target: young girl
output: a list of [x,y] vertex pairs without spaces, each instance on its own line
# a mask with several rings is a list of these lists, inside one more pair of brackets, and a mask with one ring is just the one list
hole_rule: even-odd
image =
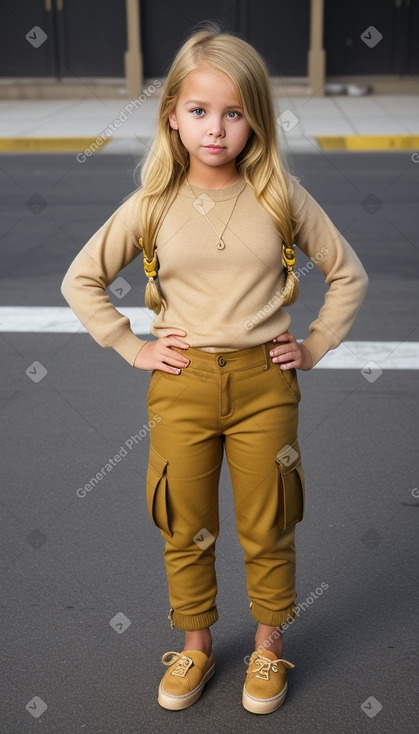
[[[71,265],[62,284],[62,294],[95,340],[104,347],[112,347],[135,368],[152,371],[147,397],[151,429],[146,492],[150,516],[165,540],[164,556],[169,590],[171,624],[185,632],[184,650],[164,654],[162,660],[168,667],[158,690],[158,702],[167,709],[183,709],[197,701],[214,670],[210,628],[219,618],[216,605],[215,546],[218,533],[218,484],[224,449],[231,476],[239,541],[243,547],[250,612],[257,624],[254,647],[244,684],[242,701],[246,710],[261,714],[276,710],[285,699],[287,669],[295,666],[284,659],[281,625],[295,617],[295,524],[303,518],[304,480],[297,434],[299,391],[296,369],[308,370],[346,337],[366,292],[367,276],[357,256],[319,205],[282,163],[278,152],[274,106],[267,69],[258,53],[245,40],[211,29],[196,33],[181,47],[170,69],[160,102],[157,135],[142,171],[141,188],[126,200],[84,246]],[[129,321],[110,302],[105,289],[141,252],[147,277],[146,305],[157,313],[150,330],[157,339],[142,341],[132,332]],[[330,287],[318,317],[309,325],[309,336],[300,344],[289,330],[291,317],[284,307],[296,301],[299,283],[293,271],[295,245],[318,266]]]

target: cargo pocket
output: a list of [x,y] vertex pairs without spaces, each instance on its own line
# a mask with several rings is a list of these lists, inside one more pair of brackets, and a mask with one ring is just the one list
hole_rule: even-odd
[[159,455],[152,446],[150,446],[149,461],[146,482],[146,490],[148,511],[154,524],[159,528],[164,537],[173,537],[170,527],[168,510],[167,485],[167,466],[168,462]]
[[277,465],[278,491],[278,523],[281,530],[285,530],[303,519],[304,512],[305,490],[305,480],[302,466],[298,439],[291,446],[287,444],[278,452],[275,458]]

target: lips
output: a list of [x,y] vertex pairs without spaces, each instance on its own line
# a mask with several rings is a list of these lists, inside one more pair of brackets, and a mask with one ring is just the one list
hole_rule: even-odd
[[220,150],[224,150],[225,148],[224,146],[210,145],[204,147],[209,150],[215,150],[213,151]]

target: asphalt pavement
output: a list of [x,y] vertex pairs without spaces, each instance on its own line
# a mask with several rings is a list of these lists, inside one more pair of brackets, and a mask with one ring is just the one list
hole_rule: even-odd
[[[165,669],[159,660],[165,651],[182,649],[182,632],[170,629],[162,539],[148,516],[145,493],[148,446],[146,392],[150,374],[133,369],[112,350],[100,348],[88,334],[1,332],[0,339],[2,374],[0,404],[2,458],[2,617],[1,730],[10,734],[76,734],[182,733],[253,732],[412,733],[417,731],[418,486],[417,443],[419,419],[417,370],[385,370],[373,380],[359,370],[328,369],[299,374],[302,396],[299,434],[307,485],[305,518],[297,530],[297,582],[299,617],[286,631],[284,656],[296,665],[289,675],[289,694],[281,710],[266,716],[251,715],[240,705],[246,658],[252,651],[255,625],[249,614],[242,551],[237,539],[228,469],[224,464],[220,486],[221,533],[217,543],[219,621],[212,627],[217,672],[199,701],[186,711],[170,712],[157,705],[157,687]],[[388,153],[294,153],[290,165],[358,253],[370,277],[370,289],[349,338],[361,341],[419,342],[417,283],[419,270],[417,198],[419,167],[409,151]],[[81,164],[74,155],[8,155],[0,156],[1,227],[0,306],[66,306],[60,292],[61,279],[75,254],[132,189],[136,155],[97,155]],[[321,304],[324,290],[321,274],[312,269],[301,281],[301,298],[291,310],[293,332],[302,339]],[[124,306],[143,306],[144,277],[138,260],[122,272],[131,289],[124,298]],[[117,453],[123,456],[95,482],[90,482]],[[45,369],[41,380],[33,380],[35,361]]]

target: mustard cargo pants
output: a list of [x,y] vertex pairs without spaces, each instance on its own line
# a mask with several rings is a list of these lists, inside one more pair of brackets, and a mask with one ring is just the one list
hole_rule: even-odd
[[[269,355],[270,343],[239,351],[223,353],[209,353],[190,348],[186,351],[191,364],[177,376],[155,369],[150,379],[147,401],[151,424],[149,461],[146,484],[148,508],[152,519],[165,540],[164,555],[173,625],[181,630],[195,630],[208,627],[219,619],[216,604],[215,543],[219,532],[218,489],[221,466],[225,449],[233,490],[238,538],[244,550],[247,589],[252,617],[262,624],[276,626],[295,616],[295,523],[302,519],[304,508],[304,479],[297,436],[299,402],[301,397],[295,370],[282,371]],[[161,419],[157,424],[153,419],[157,413]]]

